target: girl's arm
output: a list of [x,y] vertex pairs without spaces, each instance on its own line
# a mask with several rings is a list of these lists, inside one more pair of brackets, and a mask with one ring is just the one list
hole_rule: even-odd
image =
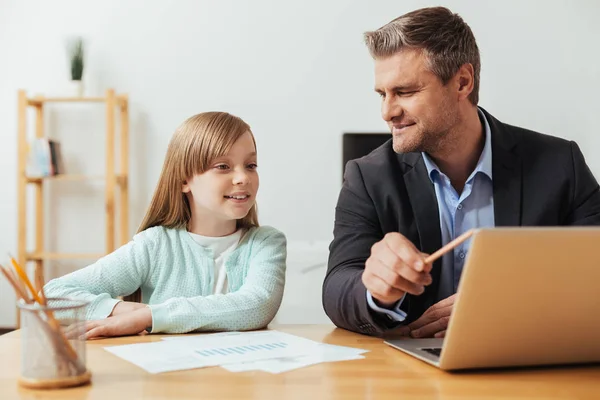
[[89,301],[86,313],[86,319],[90,320],[107,318],[120,301],[116,297],[130,294],[137,290],[147,278],[150,268],[150,255],[154,246],[154,236],[152,228],[134,236],[133,240],[100,259],[93,264],[64,276],[51,280],[44,287],[46,297],[74,298]]
[[245,282],[239,290],[231,293],[187,298],[172,298],[160,304],[150,306],[152,313],[152,333],[183,333],[199,330],[250,330],[264,327],[274,318],[280,306],[283,294],[285,279],[286,255],[286,239],[282,233],[272,228],[260,228],[266,231],[266,235],[261,238],[256,238],[257,242],[252,245],[258,249],[253,252]]

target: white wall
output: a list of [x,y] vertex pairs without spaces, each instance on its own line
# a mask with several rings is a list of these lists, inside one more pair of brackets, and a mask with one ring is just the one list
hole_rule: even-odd
[[[227,110],[248,120],[258,140],[261,185],[259,200],[261,222],[282,229],[294,244],[309,240],[326,243],[331,237],[333,213],[341,177],[341,134],[345,131],[385,131],[385,126],[379,115],[379,100],[372,90],[372,63],[362,42],[362,32],[378,27],[406,11],[433,3],[413,0],[359,1],[343,0],[283,2],[279,1],[114,1],[30,1],[0,0],[0,186],[3,194],[0,209],[0,263],[5,251],[16,252],[16,90],[23,87],[31,94],[61,94],[66,90],[68,71],[63,40],[70,35],[83,34],[89,42],[85,81],[90,95],[100,94],[109,86],[131,96],[131,234],[140,221],[158,177],[167,143],[176,126],[190,115],[206,110]],[[598,45],[600,26],[593,21],[600,13],[600,3],[591,0],[567,1],[481,1],[458,0],[442,2],[465,17],[477,37],[482,56],[481,105],[504,121],[578,141],[594,173],[600,176],[600,158],[595,155],[600,144],[594,119],[600,107],[597,93],[600,88]],[[59,183],[50,188],[48,242],[54,251],[101,251],[104,247],[102,186]],[[102,109],[92,105],[51,107],[47,128],[66,145],[67,167],[87,173],[102,173]],[[305,311],[319,310],[322,268],[289,280],[287,304],[299,304],[300,288],[310,286],[315,293]],[[14,323],[12,295],[0,280],[0,326]],[[301,311],[282,307],[282,320],[306,322],[310,317],[295,318]],[[52,276],[80,266],[73,263],[51,264],[48,274]],[[298,253],[289,265],[307,265],[312,257]],[[323,245],[313,254],[323,254]]]

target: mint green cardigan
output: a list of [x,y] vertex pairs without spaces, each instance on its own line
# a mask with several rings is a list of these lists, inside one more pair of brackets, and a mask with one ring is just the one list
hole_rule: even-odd
[[223,330],[249,330],[262,328],[270,323],[278,311],[284,291],[286,260],[286,238],[281,232],[271,227],[250,228],[244,235],[225,263],[228,288],[228,294],[211,294],[215,278],[212,251],[196,243],[186,230],[157,227],[150,228],[134,236],[132,241],[87,267],[48,282],[44,288],[47,297],[77,298],[89,301],[86,314],[88,320],[108,318],[118,301],[117,297],[128,295],[141,288],[142,302],[148,304],[152,313],[152,333],[184,333],[192,331]]

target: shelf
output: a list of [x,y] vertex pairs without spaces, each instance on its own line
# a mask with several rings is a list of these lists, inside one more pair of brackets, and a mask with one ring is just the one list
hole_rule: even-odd
[[43,253],[34,252],[36,253],[27,253],[26,256],[27,261],[46,260],[72,259],[81,259],[83,260],[88,259],[92,259],[96,260],[106,255],[102,253]]
[[[87,175],[65,174],[60,174],[58,175],[49,176],[43,177],[26,177],[27,183],[40,184],[43,180],[56,181],[81,181],[100,180],[104,180],[106,176],[100,175]],[[123,184],[121,183],[127,179],[125,177],[120,175],[115,176],[117,184]]]
[[[51,260],[81,260],[94,262],[115,250],[129,241],[129,190],[128,186],[129,162],[129,99],[127,94],[117,94],[114,89],[110,88],[103,93],[96,93],[81,97],[69,93],[46,96],[42,93],[28,96],[25,90],[19,90],[17,98],[18,109],[17,132],[17,168],[15,172],[19,202],[17,202],[17,261],[23,265],[27,263],[35,264],[35,276],[43,278],[45,266]],[[46,115],[50,112],[98,112],[105,117],[105,139],[104,154],[96,154],[96,158],[104,158],[103,168],[91,169],[76,168],[66,170],[66,174],[47,176],[36,176],[32,173],[43,172],[28,169],[29,149],[31,138],[49,138],[47,128],[56,124],[47,124]],[[100,253],[70,252],[77,249],[68,248],[54,249],[46,243],[47,228],[46,212],[52,209],[45,202],[57,200],[63,193],[63,186],[83,186],[100,198],[100,191],[104,200],[104,217],[105,235],[104,246],[97,247]],[[79,201],[80,206],[73,210],[69,210],[69,214],[86,211],[85,202]],[[48,189],[60,189],[51,196],[45,196]],[[60,234],[60,227],[52,226],[54,235]],[[17,327],[21,326],[18,312],[17,314]],[[35,114],[35,120],[31,121],[30,114]],[[66,136],[60,138],[66,143]],[[76,239],[69,246],[77,244]]]
[[[103,102],[107,99],[104,97],[50,97],[46,98],[40,98],[39,101],[46,103],[51,102]],[[34,98],[34,101],[38,100]]]
[[[27,99],[27,105],[37,107],[47,103],[103,103],[107,102],[108,97],[34,97]],[[126,96],[115,95],[114,97],[115,105],[123,106],[126,101]]]
[[46,98],[42,97],[37,98],[31,98],[27,100],[29,106],[36,106],[47,103],[80,103],[101,102],[105,102],[107,98],[103,97],[48,97]]

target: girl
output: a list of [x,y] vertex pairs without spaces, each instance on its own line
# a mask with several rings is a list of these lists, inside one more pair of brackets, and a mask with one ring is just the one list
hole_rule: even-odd
[[[249,126],[238,117],[222,112],[207,112],[190,117],[176,131],[169,145],[160,178],[148,210],[139,230],[132,241],[87,267],[51,281],[45,285],[46,296],[88,300],[86,338],[137,334],[146,330],[152,333],[180,333],[209,330],[250,330],[264,327],[273,319],[281,303],[285,282],[286,240],[282,233],[272,227],[259,227],[255,200],[259,184],[255,140]],[[126,296],[126,300],[140,297],[143,303],[118,300],[118,296]]]

